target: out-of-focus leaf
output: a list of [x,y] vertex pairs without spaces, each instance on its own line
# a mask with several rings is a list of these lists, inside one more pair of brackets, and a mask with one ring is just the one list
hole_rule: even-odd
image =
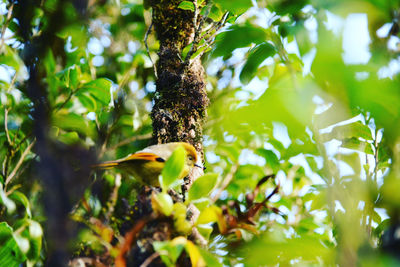
[[0,186],[0,203],[1,203],[7,208],[7,212],[9,213],[13,213],[16,209],[16,205],[6,194],[3,189],[3,187],[1,183]]
[[215,0],[215,2],[219,4],[225,9],[239,15],[240,14],[244,12],[251,7],[252,7],[252,3],[251,0],[236,1],[222,0]]
[[162,193],[164,192],[156,194],[156,193],[153,194],[151,199],[152,201],[152,206],[153,210],[157,211],[160,213],[166,215],[164,216],[169,216],[172,214],[173,208],[173,202],[171,197],[166,193]]
[[85,84],[80,88],[78,90],[76,94],[78,96],[85,93],[88,93],[103,105],[108,105],[111,99],[110,91],[112,83],[110,80],[104,78],[100,78],[89,82]]
[[205,263],[202,257],[201,256],[199,249],[194,243],[189,240],[188,239],[185,247],[186,251],[189,255],[189,257],[191,261],[192,266],[205,266]]
[[173,240],[174,241],[166,241],[160,242],[162,241],[157,241],[153,242],[153,246],[154,250],[160,254],[163,261],[167,266],[175,266],[175,263],[178,258],[181,254],[185,246],[185,243],[181,243]]
[[279,15],[291,14],[295,14],[301,10],[308,2],[308,0],[284,0],[282,1],[276,1],[270,2],[273,4],[270,4],[270,8],[274,11]]
[[213,230],[213,227],[208,225],[198,225],[196,226],[202,236],[207,240],[209,240],[211,234]]
[[188,193],[188,200],[191,201],[199,199],[208,195],[215,186],[217,182],[218,178],[218,174],[212,173],[208,173],[196,179],[192,185]]
[[18,191],[14,191],[9,197],[11,199],[15,201],[13,202],[18,202],[22,204],[25,208],[26,214],[30,217],[32,216],[31,211],[30,204],[28,198],[22,193]]
[[219,21],[221,20],[224,13],[221,10],[218,5],[213,5],[210,10],[208,17],[211,19],[215,21]]
[[342,141],[342,147],[356,150],[369,154],[373,155],[374,153],[372,147],[372,146],[370,143],[358,140],[356,137],[351,137],[353,138],[347,138]]
[[[310,265],[313,261],[316,265],[322,257],[324,262],[328,262],[333,263],[335,252],[322,243],[319,235],[314,234],[302,235],[301,238],[286,238],[282,239],[276,236],[276,234],[272,234],[269,232],[258,238],[252,241],[250,246],[246,247],[246,250],[242,250],[243,256],[247,259],[246,261],[249,266],[259,266],[266,262],[270,264],[277,264],[285,262],[289,263],[292,260],[301,258],[302,260],[307,261]],[[268,254],[263,252],[268,251]],[[300,246],[303,249],[299,249]]]
[[88,94],[81,94],[77,95],[78,98],[80,102],[89,112],[94,111],[96,111],[97,107],[96,101],[91,95],[87,93]]
[[192,229],[192,225],[187,219],[187,207],[185,204],[177,202],[173,204],[173,210],[174,226],[176,231],[185,235],[189,234]]
[[222,214],[222,210],[218,207],[214,205],[206,208],[201,212],[197,221],[196,224],[207,224],[211,222],[215,222],[219,220],[218,219]]
[[359,137],[360,137],[368,141],[373,140],[372,136],[371,131],[368,126],[365,125],[358,121],[356,122],[344,125],[337,126],[333,128],[333,129],[330,133],[326,134],[323,135],[324,140],[330,140],[336,138],[334,139],[342,140],[346,138]]
[[267,42],[263,42],[251,50],[247,60],[240,74],[240,81],[245,84],[248,84],[255,76],[257,72],[258,66],[266,59],[274,55],[276,51],[273,45]]
[[225,32],[218,35],[218,39],[216,42],[216,46],[214,52],[211,54],[215,57],[222,56],[229,57],[233,51],[237,48],[246,47],[253,43],[258,44],[265,41],[266,37],[266,32],[262,29],[255,27],[251,25],[247,24],[248,25],[235,25],[231,27]]
[[20,266],[18,265],[26,260],[26,256],[22,252],[19,247],[13,236],[13,229],[5,222],[1,222],[0,225],[0,266],[15,267]]
[[314,199],[313,200],[311,204],[311,210],[321,209],[321,208],[327,204],[327,199],[326,191],[322,191],[317,194],[316,194]]
[[0,54],[0,60],[1,64],[3,64],[13,68],[18,72],[21,66],[23,66],[23,62],[15,51],[7,45],[5,45],[1,48],[5,49],[5,52]]
[[186,152],[184,148],[180,146],[173,152],[171,156],[166,162],[159,180],[162,188],[165,193],[168,189],[169,189],[179,184],[180,181],[178,179],[184,169],[186,154]]
[[92,123],[86,120],[81,116],[77,115],[76,113],[72,113],[64,114],[56,113],[58,114],[53,115],[52,119],[53,125],[66,131],[75,131],[85,136],[93,137],[96,134],[95,129],[92,124]]
[[275,153],[273,151],[261,148],[259,148],[255,150],[255,152],[256,154],[261,156],[265,158],[266,162],[267,166],[268,164],[275,172],[279,167],[279,160]]

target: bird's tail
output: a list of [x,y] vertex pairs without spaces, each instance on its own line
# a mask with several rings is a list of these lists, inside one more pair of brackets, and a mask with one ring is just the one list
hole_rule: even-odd
[[103,169],[110,169],[115,167],[118,166],[119,162],[117,161],[107,161],[109,162],[105,162],[98,164],[96,164],[91,166],[92,168]]

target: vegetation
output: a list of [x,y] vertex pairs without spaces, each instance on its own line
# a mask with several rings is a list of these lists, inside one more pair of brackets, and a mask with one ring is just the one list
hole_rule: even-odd
[[[183,1],[151,0],[70,1],[0,0],[0,7],[0,145],[0,266],[191,266],[398,266],[400,243],[398,232],[400,228],[400,128],[399,37],[400,5],[399,1],[353,0],[343,1],[297,0],[250,1],[204,0]],[[166,163],[158,189],[143,186],[126,173],[117,170],[95,171],[90,167],[97,162],[124,157],[151,144],[172,141],[191,142],[204,159],[205,173],[193,174],[184,186],[177,178],[182,170],[185,152],[178,149]]]

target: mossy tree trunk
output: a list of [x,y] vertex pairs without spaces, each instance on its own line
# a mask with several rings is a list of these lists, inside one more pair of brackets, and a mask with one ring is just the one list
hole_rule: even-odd
[[[182,141],[190,143],[195,147],[199,155],[203,160],[202,131],[202,124],[206,114],[206,109],[209,101],[205,89],[205,74],[200,58],[190,61],[183,58],[182,53],[184,48],[193,42],[200,17],[196,12],[179,9],[180,0],[154,0],[149,2],[153,10],[152,22],[160,45],[158,53],[159,58],[157,63],[155,104],[151,114],[153,122],[153,143],[164,143],[178,141]],[[147,259],[152,258],[154,252],[152,242],[170,240],[179,235],[174,228],[173,220],[169,218],[158,218],[149,220],[141,230],[136,238],[137,242],[133,246],[127,256],[127,266],[139,266]],[[146,220],[151,212],[151,204],[149,190],[147,193],[143,193],[136,204],[133,221]],[[179,266],[190,266],[190,261],[183,253],[178,261]],[[186,184],[187,187],[201,174],[202,171],[192,172]],[[151,261],[151,266],[164,266],[160,258],[157,257]],[[196,233],[192,231],[192,237],[196,240]],[[189,213],[196,213],[193,209]]]
[[203,156],[202,137],[202,122],[205,117],[208,100],[205,88],[205,78],[204,69],[199,58],[190,62],[182,57],[182,50],[194,40],[195,32],[198,26],[200,20],[200,16],[194,12],[177,8],[181,0],[160,0],[158,1],[152,1],[151,5],[153,9],[153,23],[157,37],[160,43],[159,56],[159,60],[157,64],[157,75],[155,103],[152,112],[153,128],[154,138],[157,143],[163,143],[175,141],[185,141],[193,144],[200,155]]

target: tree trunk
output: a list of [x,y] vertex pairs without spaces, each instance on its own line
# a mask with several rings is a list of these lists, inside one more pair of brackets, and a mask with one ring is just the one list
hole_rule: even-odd
[[151,2],[153,10],[153,23],[159,42],[160,40],[159,60],[157,64],[157,71],[156,94],[154,99],[155,103],[152,112],[154,142],[163,143],[175,141],[184,141],[193,144],[201,157],[203,159],[202,134],[202,123],[206,115],[206,108],[209,102],[205,88],[205,78],[204,69],[199,58],[190,63],[182,58],[182,50],[194,40],[195,30],[198,26],[193,23],[198,24],[200,15],[196,14],[197,18],[194,18],[195,12],[180,9],[177,7],[181,1],[179,0],[161,0]]
[[[151,114],[153,122],[153,143],[164,143],[178,141],[190,142],[196,149],[199,155],[203,161],[202,131],[202,124],[206,114],[206,108],[209,102],[205,88],[205,74],[200,58],[190,61],[182,58],[182,50],[194,40],[200,16],[195,12],[179,9],[178,6],[181,0],[160,0],[150,2],[153,12],[153,25],[160,44],[160,48],[158,53],[156,91],[154,99],[154,106]],[[127,256],[127,266],[139,266],[154,253],[152,245],[154,241],[172,240],[178,234],[174,228],[173,220],[169,217],[162,220],[159,218],[146,223],[139,233],[134,245]],[[134,208],[136,217],[133,221],[142,220],[151,214],[150,194],[142,193]],[[196,170],[191,173],[184,189],[188,187],[198,177],[203,174],[203,170]],[[184,252],[178,260],[178,266],[190,266],[190,261]],[[164,266],[160,258],[157,257],[151,262],[151,266]],[[190,207],[188,212],[193,219],[196,215],[195,207]],[[193,230],[192,235],[193,239],[197,239],[197,230]]]

